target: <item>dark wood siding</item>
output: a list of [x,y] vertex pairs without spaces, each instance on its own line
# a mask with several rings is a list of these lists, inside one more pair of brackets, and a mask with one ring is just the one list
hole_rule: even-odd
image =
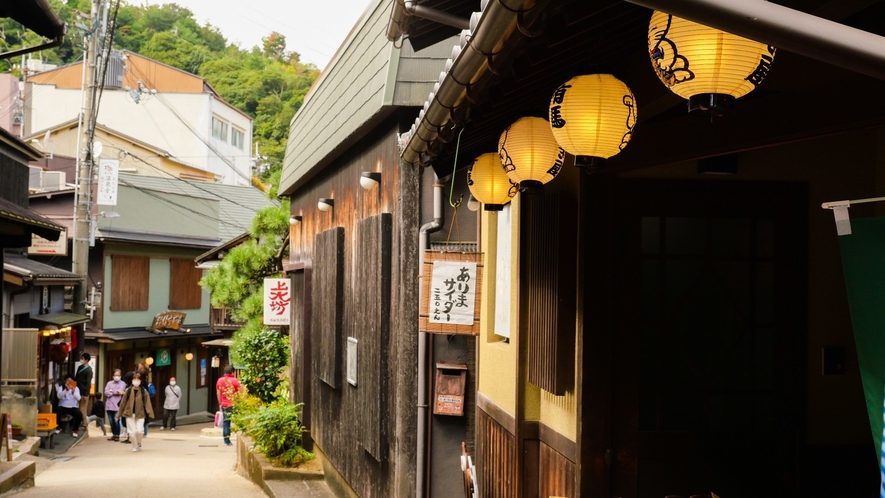
[[110,310],[117,311],[147,310],[149,305],[150,258],[146,256],[135,256],[115,254],[111,256],[112,262],[111,278],[112,292]]
[[545,498],[550,496],[572,498],[576,498],[575,464],[571,461],[542,441],[540,445],[540,473],[540,496]]
[[360,437],[360,442],[367,452],[380,461],[387,459],[387,409],[389,401],[388,363],[389,337],[391,245],[391,214],[381,214],[357,221],[358,239],[356,274],[355,313],[353,334],[358,340],[358,381],[356,386],[362,411]]
[[316,362],[314,366],[317,376],[332,388],[337,388],[340,384],[342,365],[341,331],[343,304],[344,229],[339,227],[324,231],[316,236],[316,257],[313,278],[313,287],[317,297],[313,302],[313,312],[312,329],[318,354],[314,356]]
[[[379,335],[378,351],[388,351],[386,364],[375,365],[379,377],[388,379],[383,388],[387,400],[378,421],[389,436],[380,462],[364,448],[361,432],[365,423],[361,396],[362,382],[355,388],[345,383],[337,388],[330,387],[314,371],[311,389],[311,403],[304,408],[311,413],[310,434],[330,464],[361,498],[385,498],[415,495],[417,411],[417,318],[418,314],[417,239],[420,212],[418,198],[421,169],[401,164],[397,155],[396,136],[401,127],[395,118],[382,123],[370,134],[291,195],[291,214],[303,216],[302,222],[290,229],[290,263],[303,265],[312,271],[306,275],[311,297],[307,312],[321,313],[323,294],[317,287],[324,278],[318,276],[320,256],[315,235],[338,226],[343,229],[342,303],[338,307],[341,317],[342,360],[346,337],[359,337],[362,317],[356,311],[358,294],[379,291],[362,289],[363,285],[378,285],[358,276],[359,267],[376,263],[361,261],[359,221],[387,212],[391,217],[390,252],[390,284],[386,294],[378,296],[379,302],[389,303],[389,332],[385,343]],[[381,184],[370,190],[360,189],[359,178],[364,171],[381,171]],[[320,197],[335,198],[334,209],[320,213],[316,203]],[[324,354],[321,344],[311,342],[313,365],[318,366],[317,356]],[[366,354],[364,340],[359,340],[358,359],[372,360]],[[359,370],[359,381],[365,380],[365,366]],[[321,336],[313,329],[310,337],[316,341]],[[310,320],[313,325],[321,322],[313,315]],[[344,363],[338,372],[344,373]]]
[[197,268],[193,259],[179,258],[170,258],[170,289],[169,308],[174,310],[179,309],[200,309],[202,305],[202,289],[199,284],[203,271]]
[[480,495],[484,498],[512,498],[517,496],[516,489],[517,458],[515,437],[483,410],[479,409],[477,413],[476,431],[477,445],[477,476]]
[[575,203],[567,192],[560,192],[542,197],[527,197],[524,210],[523,241],[524,254],[521,281],[521,289],[524,296],[527,349],[532,353],[528,356],[527,375],[530,382],[552,394],[563,395],[574,383],[574,358],[576,325],[575,321],[576,291],[576,249],[577,239],[576,228]]

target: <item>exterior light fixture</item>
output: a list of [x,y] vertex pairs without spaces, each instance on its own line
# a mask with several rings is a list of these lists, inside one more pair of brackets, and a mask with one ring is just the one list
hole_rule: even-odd
[[290,226],[295,226],[301,223],[302,219],[302,216],[298,215],[294,215],[290,216],[289,221]]
[[144,363],[149,366],[153,364],[154,363],[154,359],[152,357],[148,356],[149,357],[145,358]]
[[188,352],[188,353],[185,354],[185,358],[188,362],[189,361],[193,360],[194,356],[193,353]]
[[583,166],[594,165],[617,154],[626,147],[632,137],[637,117],[637,111],[635,99],[629,88],[622,82],[610,74],[580,75],[561,85],[552,96],[549,110],[550,126],[555,140],[565,151],[582,159],[576,161],[576,165]]
[[648,34],[649,52],[653,66],[660,80],[673,92],[689,101],[689,112],[715,116],[727,115],[732,112],[735,99],[747,94],[758,86],[768,74],[774,58],[776,49],[769,45],[754,41],[662,12],[656,11],[652,14]]
[[469,197],[468,201],[467,206],[469,210],[474,212],[479,210],[481,203],[471,194]]
[[325,212],[329,211],[333,208],[334,204],[334,199],[330,198],[320,198],[318,202],[317,206],[319,210]]
[[110,219],[117,218],[121,216],[119,213],[111,211],[104,211],[100,212],[101,217]]
[[467,177],[468,186],[473,198],[483,204],[486,211],[500,211],[515,195],[517,191],[517,185],[510,179],[505,171],[497,154],[493,153],[487,153],[479,156],[468,168]]
[[557,176],[562,168],[566,152],[557,144],[547,119],[536,117],[523,117],[509,126],[500,137],[498,147],[499,158],[507,175],[513,183],[518,184],[520,192],[533,193],[540,192],[542,185],[547,183]]
[[220,367],[220,359],[218,356],[214,356],[211,361],[211,365],[213,368],[217,368]]
[[363,189],[369,190],[374,188],[380,183],[381,179],[381,172],[362,172],[360,180],[360,184]]

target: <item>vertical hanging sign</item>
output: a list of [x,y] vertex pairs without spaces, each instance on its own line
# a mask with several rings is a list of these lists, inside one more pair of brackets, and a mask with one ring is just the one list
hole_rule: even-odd
[[290,279],[266,278],[264,281],[264,319],[263,323],[266,325],[290,325],[291,298]]
[[117,203],[117,191],[118,183],[119,161],[112,159],[99,159],[99,166],[98,183],[96,204],[101,205],[115,206]]
[[482,293],[482,253],[466,253],[460,252],[442,253],[428,251],[425,256],[425,263],[422,276],[423,281],[422,286],[423,293],[419,321],[419,330],[433,333],[478,335],[479,315],[479,305]]

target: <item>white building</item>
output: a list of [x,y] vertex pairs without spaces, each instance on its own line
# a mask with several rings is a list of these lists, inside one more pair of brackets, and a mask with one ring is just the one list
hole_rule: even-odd
[[[212,174],[218,182],[237,185],[250,185],[252,173],[251,151],[252,118],[224,101],[208,83],[200,77],[131,52],[123,51],[112,56],[108,67],[97,120],[109,128],[166,151],[177,161]],[[82,62],[30,76],[25,91],[25,136],[48,130],[78,117],[82,103]]]

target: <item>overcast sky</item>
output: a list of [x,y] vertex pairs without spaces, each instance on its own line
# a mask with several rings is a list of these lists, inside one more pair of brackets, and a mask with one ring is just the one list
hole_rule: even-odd
[[285,36],[288,50],[298,52],[303,62],[311,62],[323,69],[368,6],[373,0],[177,0],[151,0],[145,3],[158,4],[173,2],[190,9],[200,25],[208,21],[219,28],[229,42],[238,43],[244,48],[261,45],[261,38],[273,31],[279,32]]

